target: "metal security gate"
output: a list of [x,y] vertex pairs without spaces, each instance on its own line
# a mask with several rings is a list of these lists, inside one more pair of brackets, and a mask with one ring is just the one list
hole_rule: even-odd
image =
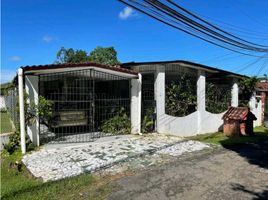
[[93,69],[89,69],[85,70],[79,70],[39,75],[39,95],[53,102],[53,114],[51,120],[39,119],[39,123],[40,143],[67,143],[92,141],[92,139],[107,135],[101,132],[101,126],[104,122],[117,114],[123,108],[129,117],[130,110],[129,83],[129,79],[119,76],[103,72],[97,71]]
[[[142,77],[142,131],[145,132],[153,132],[155,129],[155,124],[156,116],[155,107],[156,105],[154,97],[154,74],[152,73],[148,73],[150,74],[143,74]],[[148,121],[153,121],[153,123],[151,126],[147,126],[146,128],[146,122],[148,125]]]

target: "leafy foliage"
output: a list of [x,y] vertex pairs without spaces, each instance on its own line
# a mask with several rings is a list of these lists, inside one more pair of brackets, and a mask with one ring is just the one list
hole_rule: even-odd
[[53,101],[45,99],[45,97],[41,96],[39,98],[39,102],[37,106],[37,114],[42,121],[47,124],[49,123],[52,118],[53,114],[53,110],[52,110],[54,103],[53,105]]
[[142,129],[142,133],[148,133],[152,131],[153,131],[154,125],[153,114],[154,116],[154,110],[152,109],[147,109],[144,117],[143,118],[141,129]]
[[127,134],[129,134],[131,131],[131,123],[129,118],[125,112],[123,108],[116,114],[116,115],[102,123],[101,130],[105,133],[110,133],[114,135]]
[[206,85],[206,110],[212,113],[220,113],[226,110],[227,110],[228,107],[230,103],[231,97],[231,90],[225,86],[222,86],[207,82]]
[[196,106],[197,102],[196,89],[196,80],[192,79],[194,78],[188,75],[184,74],[180,76],[178,76],[177,82],[173,81],[169,84],[166,85],[166,102],[165,106],[166,110],[166,113],[172,116],[180,117],[181,116],[185,116],[195,111]]
[[97,47],[90,53],[89,57],[89,61],[91,62],[110,65],[115,65],[120,63],[117,58],[117,53],[114,47],[108,47],[106,48],[102,47]]
[[75,50],[71,48],[67,49],[63,47],[58,51],[57,56],[56,64],[57,63],[79,63],[88,62],[88,59],[87,52],[83,50]]
[[[30,102],[29,100],[29,96],[25,91],[24,93],[24,104],[25,120],[25,124],[29,126],[33,124],[37,118],[38,117],[45,123],[49,123],[49,122],[52,118],[53,113],[52,112],[53,105],[53,101],[45,99],[45,97],[41,96],[39,97],[39,101],[37,106],[34,102]],[[19,102],[17,99],[16,111],[19,112]]]
[[[4,149],[11,155],[12,154],[17,150],[19,149],[20,145],[20,132],[16,131],[18,132],[14,132],[16,133],[10,135],[9,137],[9,141],[8,143],[4,145]],[[35,146],[31,141],[28,135],[26,137],[26,150],[29,151],[34,150],[35,148]]]
[[240,100],[239,104],[242,106],[248,106],[248,103],[253,94],[256,85],[259,81],[259,79],[255,76],[248,78],[242,78],[239,82],[239,102]]
[[1,86],[1,95],[6,96],[8,95],[8,91],[14,89],[15,87],[16,86],[12,83],[4,83],[6,84],[1,84],[0,88]]
[[117,58],[117,53],[114,47],[106,47],[108,48],[103,47],[99,47],[95,48],[89,55],[85,50],[75,50],[72,48],[66,48],[62,47],[57,53],[57,58],[55,62],[58,63],[81,63],[92,62],[101,64],[114,65],[118,64],[120,63]]
[[4,145],[4,149],[10,154],[13,154],[11,153],[15,152],[15,150],[19,148],[20,144],[20,134],[19,132],[15,132],[15,133],[9,136],[9,141],[8,143]]
[[[28,94],[24,93],[24,99],[25,105],[24,103],[25,115],[25,124],[29,126],[33,124],[36,120],[38,116],[40,119],[48,123],[52,117],[52,110],[53,102],[49,100],[47,100],[42,96],[39,97],[39,101],[38,105],[36,105],[32,102],[33,103],[29,103],[28,98]],[[10,142],[3,146],[8,152],[10,154],[11,154],[19,148],[20,144],[20,132],[16,132],[10,136],[9,141]],[[27,151],[33,150],[35,147],[28,136],[27,134],[26,137],[26,145]],[[19,113],[19,104],[18,103],[16,109]]]

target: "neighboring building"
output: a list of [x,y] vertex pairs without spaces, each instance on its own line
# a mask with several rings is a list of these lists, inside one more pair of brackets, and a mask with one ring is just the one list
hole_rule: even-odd
[[[48,124],[41,120],[37,120],[35,124],[27,127],[27,133],[35,144],[51,142],[85,142],[104,135],[101,131],[101,127],[104,122],[117,114],[122,108],[131,121],[131,133],[140,133],[145,116],[153,119],[153,124],[150,131],[166,134],[171,134],[181,136],[191,136],[197,134],[210,133],[223,129],[222,116],[229,106],[238,106],[238,88],[237,81],[244,76],[207,66],[186,61],[167,61],[159,62],[125,63],[119,66],[109,66],[91,63],[79,64],[59,64],[32,66],[19,68],[18,79],[19,90],[22,95],[23,84],[31,101],[37,104],[40,95],[54,102],[53,110],[54,114],[53,123]],[[180,97],[175,91],[180,91],[183,98],[176,103],[171,95],[177,95],[175,99]],[[258,117],[258,109],[253,102],[252,112]],[[148,115],[149,111],[153,113]],[[260,121],[255,124],[259,125]]]
[[261,82],[257,84],[256,89],[257,95],[261,97],[262,107],[262,117],[261,119],[263,124],[264,122],[264,121],[268,124],[268,94],[268,81],[266,80],[265,80],[261,81]]

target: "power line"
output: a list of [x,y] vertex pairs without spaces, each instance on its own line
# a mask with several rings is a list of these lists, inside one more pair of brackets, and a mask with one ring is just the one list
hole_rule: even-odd
[[165,0],[166,4],[162,3],[161,1],[155,0],[118,0],[121,2],[161,22],[176,29],[193,36],[215,45],[229,50],[241,54],[255,57],[259,57],[263,58],[263,56],[255,55],[255,53],[263,53],[268,52],[267,46],[258,44],[248,41],[218,27],[194,14],[170,0]]

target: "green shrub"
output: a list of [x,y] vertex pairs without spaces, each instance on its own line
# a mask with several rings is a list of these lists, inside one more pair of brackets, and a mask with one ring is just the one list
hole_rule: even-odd
[[185,116],[195,111],[196,109],[197,102],[196,87],[196,78],[186,74],[182,74],[182,75],[177,77],[177,80],[166,84],[166,89],[165,106],[166,114],[177,117],[180,117]]
[[[10,135],[9,138],[9,142],[3,146],[5,147],[4,148],[10,155],[14,153],[14,152],[20,148],[20,132],[15,132],[15,133]],[[35,149],[36,147],[31,141],[28,135],[26,135],[26,151],[31,151]]]
[[251,77],[247,77],[240,79],[238,84],[239,88],[239,106],[248,106],[248,104],[255,90],[256,85],[259,81],[259,79],[255,76]]
[[19,148],[20,144],[20,134],[19,132],[15,132],[15,133],[10,135],[9,137],[9,141],[8,143],[4,145],[4,149],[10,154],[11,154],[17,150]]
[[101,125],[101,130],[105,133],[110,133],[114,135],[126,134],[130,134],[131,130],[131,123],[129,118],[125,112],[123,108],[116,114],[116,115],[109,119],[103,122],[102,127]]
[[154,110],[152,109],[147,109],[144,117],[142,123],[142,125],[141,130],[142,128],[142,133],[148,133],[153,131],[154,125],[153,114],[154,116]]
[[2,113],[6,113],[7,111],[7,109],[5,108],[1,108],[0,111]]
[[219,113],[223,112],[227,110],[229,105],[230,105],[231,99],[231,87],[227,85],[214,84],[214,83],[207,82],[206,85],[206,109],[208,112],[215,113]]

